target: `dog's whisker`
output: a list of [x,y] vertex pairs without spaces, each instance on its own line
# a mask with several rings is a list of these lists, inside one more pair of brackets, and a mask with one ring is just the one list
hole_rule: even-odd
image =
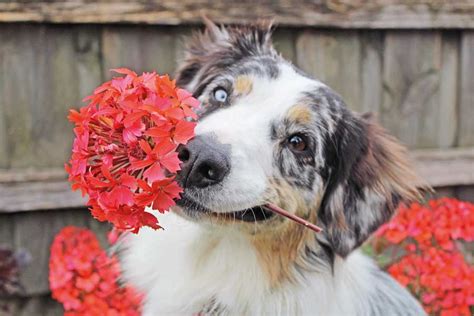
[[250,209],[254,218],[254,232],[256,235],[257,231],[257,220],[256,215],[254,211],[254,209]]
[[266,214],[262,209],[262,207],[259,208],[262,210],[262,215],[263,213],[264,220],[267,220]]

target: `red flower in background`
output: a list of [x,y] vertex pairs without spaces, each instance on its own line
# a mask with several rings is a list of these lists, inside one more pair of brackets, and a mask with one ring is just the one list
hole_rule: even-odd
[[161,212],[168,210],[179,196],[182,191],[173,179],[173,175],[178,171],[180,162],[176,150],[180,144],[186,144],[194,135],[195,123],[186,120],[197,116],[192,110],[200,104],[186,91],[178,88],[168,76],[160,76],[154,73],[145,73],[139,76],[134,72],[127,69],[116,69],[115,71],[126,76],[112,79],[98,87],[94,94],[84,99],[90,103],[78,111],[70,110],[69,120],[75,124],[74,132],[76,137],[73,144],[72,157],[66,167],[73,190],[81,189],[83,195],[87,194],[89,198],[88,204],[94,217],[101,221],[109,220],[117,229],[137,232],[143,225],[156,229],[160,228],[155,216],[145,211],[146,207],[151,206]]
[[82,315],[98,316],[107,315],[118,315],[137,316],[141,314],[141,307],[142,297],[131,287],[120,286],[118,282],[120,271],[118,260],[114,257],[109,257],[99,244],[98,240],[92,232],[86,229],[69,226],[63,229],[55,238],[51,248],[51,254],[49,264],[49,280],[53,298],[62,303],[65,310],[65,316]]
[[426,206],[415,203],[409,206],[403,206],[399,207],[398,213],[391,221],[380,228],[376,234],[383,245],[396,245],[403,250],[404,254],[399,260],[391,264],[387,271],[421,300],[427,313],[445,316],[453,315],[470,315],[474,304],[474,268],[463,255],[462,248],[466,243],[474,241],[474,205],[470,203],[447,198],[432,200]]

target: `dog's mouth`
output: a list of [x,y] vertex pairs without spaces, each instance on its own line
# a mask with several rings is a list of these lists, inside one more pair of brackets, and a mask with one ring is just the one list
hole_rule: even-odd
[[199,203],[187,197],[183,197],[177,201],[177,205],[181,207],[186,214],[192,217],[197,217],[197,216],[205,214],[215,218],[218,218],[232,220],[237,220],[245,222],[258,222],[265,221],[275,216],[275,214],[271,211],[264,205],[260,205],[249,208],[242,210],[231,212],[216,212],[209,209],[205,207]]
[[287,211],[272,203],[269,203],[252,207],[244,210],[223,213],[219,212],[215,212],[205,207],[199,203],[188,197],[184,196],[176,203],[186,214],[192,218],[196,219],[203,215],[207,215],[214,218],[234,221],[234,222],[238,220],[244,222],[261,222],[266,221],[273,217],[277,214],[285,217],[317,233],[321,232],[322,228],[319,227],[311,222]]
[[275,215],[275,214],[267,209],[264,205],[259,205],[261,206],[256,206],[248,209],[234,212],[226,213],[213,213],[214,216],[222,217],[230,219],[235,219],[240,220],[246,222],[253,222],[264,221],[269,219]]

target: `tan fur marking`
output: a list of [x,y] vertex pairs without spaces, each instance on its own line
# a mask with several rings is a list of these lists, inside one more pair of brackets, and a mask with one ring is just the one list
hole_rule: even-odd
[[[269,284],[271,288],[277,288],[285,281],[296,282],[295,265],[305,269],[310,269],[309,265],[304,259],[304,255],[305,247],[308,246],[314,249],[315,245],[314,233],[308,229],[291,221],[277,218],[274,220],[282,220],[278,223],[275,223],[271,228],[253,236],[252,241],[256,249],[263,268],[266,273],[269,280]],[[287,210],[314,223],[316,222],[317,210],[322,199],[318,198],[310,205],[306,204],[300,192],[282,180],[276,182],[271,182],[272,189],[278,196],[275,202]]]
[[300,255],[304,250],[304,245],[312,239],[311,234],[309,230],[293,222],[286,222],[281,228],[271,233],[255,235],[252,241],[256,249],[263,268],[268,278],[270,287],[277,288],[285,281],[295,282],[294,266]]
[[253,83],[251,79],[247,76],[240,76],[236,78],[234,85],[234,89],[237,95],[247,95],[251,92],[253,87]]
[[289,109],[287,117],[292,121],[302,124],[307,124],[311,123],[312,115],[311,110],[306,105],[302,104],[298,104]]

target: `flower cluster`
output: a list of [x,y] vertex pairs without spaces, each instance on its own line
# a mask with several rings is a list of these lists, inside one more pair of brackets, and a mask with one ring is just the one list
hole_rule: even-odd
[[23,287],[20,283],[20,271],[28,264],[31,259],[31,255],[24,251],[14,251],[10,249],[6,248],[0,247],[0,296],[6,296],[17,295],[23,292]]
[[116,69],[115,72],[126,75],[106,82],[96,89],[92,95],[83,100],[90,103],[78,111],[70,110],[69,120],[75,124],[72,157],[66,167],[74,191],[78,189],[89,196],[88,204],[94,217],[101,221],[109,220],[117,229],[137,232],[143,225],[156,229],[160,228],[157,218],[144,209],[149,206],[161,212],[168,210],[183,191],[174,180],[173,175],[180,169],[177,148],[180,144],[186,144],[194,135],[195,123],[188,120],[197,118],[192,109],[200,104],[187,91],[177,88],[174,81],[170,80],[168,76],[160,76],[154,73],[144,73],[139,76],[134,72],[127,69]]
[[86,229],[68,226],[57,235],[52,245],[49,266],[49,280],[53,298],[57,300],[63,304],[66,316],[86,315],[93,316],[98,315],[116,316],[120,315],[135,316],[140,315],[142,298],[133,288],[120,286],[117,282],[120,275],[120,269],[118,261],[115,257],[108,257],[104,250],[102,250],[97,239],[93,233]]
[[388,267],[388,272],[420,299],[428,313],[446,316],[453,315],[471,315],[471,310],[474,305],[474,267],[467,262],[462,250],[466,243],[474,241],[474,205],[470,203],[447,198],[432,200],[426,205],[414,203],[409,206],[401,206],[397,215],[391,221],[380,228],[376,234],[383,246],[397,245],[403,251],[402,256]]

